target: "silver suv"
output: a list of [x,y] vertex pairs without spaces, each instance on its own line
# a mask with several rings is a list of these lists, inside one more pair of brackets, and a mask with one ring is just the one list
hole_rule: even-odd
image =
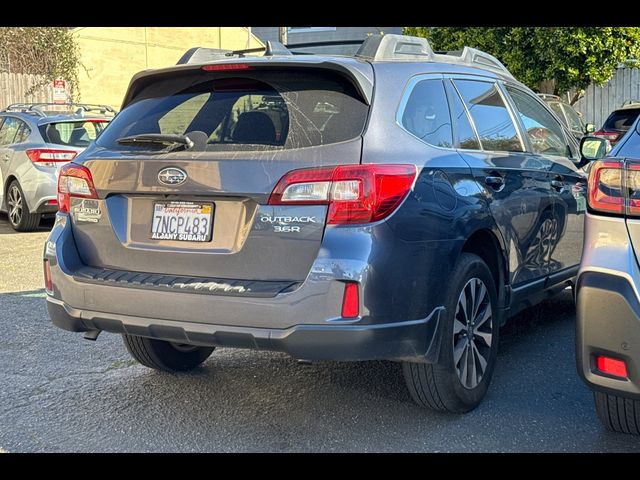
[[30,231],[37,228],[43,215],[54,215],[58,208],[57,197],[57,180],[60,167],[72,160],[91,143],[104,128],[115,112],[111,107],[99,105],[75,104],[13,104],[0,113],[0,187],[0,210],[7,212],[10,224],[16,231]]
[[[591,164],[589,181],[588,212],[586,216],[584,249],[577,282],[577,365],[579,374],[594,392],[596,411],[601,421],[609,430],[640,435],[640,265],[639,261],[640,247],[640,119],[637,119],[626,134],[606,158]],[[600,150],[598,157],[603,156],[604,148]],[[601,138],[588,141],[605,140]]]

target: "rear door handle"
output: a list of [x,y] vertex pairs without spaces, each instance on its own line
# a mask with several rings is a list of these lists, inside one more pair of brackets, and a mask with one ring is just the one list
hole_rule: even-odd
[[503,188],[505,184],[505,181],[503,177],[499,176],[487,176],[485,179],[485,183],[495,190],[499,190]]

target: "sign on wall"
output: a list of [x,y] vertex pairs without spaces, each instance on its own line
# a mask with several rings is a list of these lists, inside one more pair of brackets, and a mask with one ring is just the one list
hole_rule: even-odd
[[53,81],[53,102],[57,104],[62,104],[66,103],[68,98],[67,94],[66,85],[66,81],[62,79],[57,79]]

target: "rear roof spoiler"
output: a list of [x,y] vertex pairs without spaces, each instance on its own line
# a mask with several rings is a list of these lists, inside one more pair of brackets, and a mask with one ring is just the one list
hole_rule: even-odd
[[[371,104],[373,89],[373,74],[367,75],[369,65],[363,62],[359,62],[353,59],[349,62],[328,57],[282,55],[261,57],[239,57],[235,56],[228,58],[225,53],[225,57],[217,57],[219,61],[200,63],[188,63],[165,68],[141,71],[133,76],[123,100],[121,109],[125,108],[137,96],[140,91],[152,83],[165,79],[169,79],[191,74],[196,72],[206,74],[202,69],[203,65],[214,64],[245,64],[255,67],[289,67],[303,69],[326,69],[337,73],[348,79],[354,86],[367,104]],[[192,54],[205,55],[220,55],[219,53],[213,52],[199,54],[195,52]],[[220,62],[220,58],[226,59]]]

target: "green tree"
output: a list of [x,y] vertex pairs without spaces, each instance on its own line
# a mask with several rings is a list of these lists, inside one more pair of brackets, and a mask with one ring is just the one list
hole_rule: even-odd
[[502,61],[515,77],[533,89],[545,93],[563,94],[573,89],[577,90],[571,102],[576,102],[590,82],[600,85],[612,78],[618,65],[640,56],[640,27],[477,27],[405,27],[405,34],[427,37],[435,50],[455,50],[465,46],[474,47],[492,54]]
[[67,82],[72,98],[78,98],[78,69],[80,65],[79,50],[68,27],[0,27],[0,71],[41,75],[44,80],[30,89],[32,90],[57,78],[64,78]]

